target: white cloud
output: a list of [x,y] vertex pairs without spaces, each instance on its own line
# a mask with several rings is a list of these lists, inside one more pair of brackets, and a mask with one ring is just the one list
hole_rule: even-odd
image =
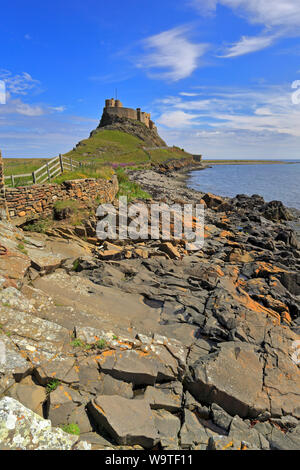
[[196,7],[202,14],[215,12],[218,5],[221,5],[230,8],[251,23],[263,25],[264,29],[257,37],[243,37],[229,48],[223,57],[231,58],[239,56],[263,49],[273,44],[276,38],[293,35],[299,36],[300,18],[300,0],[203,0],[193,0],[192,5]]
[[193,97],[168,97],[168,101],[162,100],[156,102],[157,110],[161,112],[161,116],[157,121],[161,127],[158,132],[171,144],[177,145],[195,153],[203,153],[210,157],[237,158],[249,157],[266,158],[299,158],[300,138],[300,104],[296,105],[292,103],[292,96],[293,90],[290,85],[258,85],[251,88],[210,87],[202,88],[199,94],[203,95],[203,99],[193,99]]
[[198,93],[184,92],[180,92],[179,95],[183,96],[192,97],[198,96]]
[[198,115],[186,113],[186,112],[178,110],[179,111],[172,111],[164,113],[163,113],[157,121],[160,124],[165,126],[169,128],[176,128],[176,129],[193,125],[195,124],[194,119],[198,117]]
[[9,90],[12,94],[25,95],[30,91],[37,87],[41,83],[37,80],[33,79],[29,73],[23,72],[19,74],[13,75],[12,72],[5,70],[0,70],[0,79],[6,83],[7,90]]
[[272,45],[278,36],[273,35],[271,36],[264,36],[248,37],[244,36],[236,43],[230,46],[227,50],[222,57],[227,58],[231,58],[236,57],[264,49]]
[[22,103],[16,106],[16,111],[19,115],[20,114],[27,116],[32,116],[30,117],[36,116],[40,116],[44,114],[44,111],[42,107],[36,105],[34,106],[29,105],[29,104]]
[[66,106],[57,106],[55,107],[49,107],[49,109],[57,112],[62,112],[66,110]]
[[208,0],[193,0],[193,5],[199,8],[203,12],[211,12],[215,11],[218,4],[224,6],[231,8],[239,14],[245,17],[251,22],[265,25],[267,27],[298,27],[300,24],[300,4],[299,0]]
[[148,70],[148,74],[153,78],[160,78],[172,81],[177,81],[190,76],[199,65],[199,60],[204,54],[207,49],[207,44],[196,44],[191,42],[187,37],[188,31],[188,27],[179,27],[158,34],[150,37],[143,41],[144,48],[147,52],[137,65],[139,67]]

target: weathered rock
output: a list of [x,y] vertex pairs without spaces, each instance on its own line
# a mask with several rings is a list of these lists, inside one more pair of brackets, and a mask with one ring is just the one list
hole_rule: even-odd
[[105,429],[116,442],[122,445],[140,445],[145,448],[152,448],[158,441],[159,437],[154,424],[154,419],[149,404],[143,400],[130,400],[117,396],[98,396],[91,402],[90,409],[95,419],[99,426]]
[[240,418],[237,415],[232,421],[230,427],[229,437],[236,441],[241,441],[249,448],[256,448],[264,450],[268,450],[270,446],[266,438],[255,429],[253,429]]
[[168,384],[163,384],[156,387],[147,386],[144,396],[144,400],[148,401],[152,409],[164,409],[171,412],[180,411],[182,404],[182,384],[179,382]]
[[202,200],[206,203],[207,207],[211,209],[215,209],[219,207],[224,201],[224,200],[222,197],[214,195],[215,194],[210,193],[206,193],[202,198]]
[[155,426],[158,431],[160,442],[163,448],[178,448],[178,435],[180,430],[181,424],[180,419],[176,416],[173,415],[165,410],[161,409],[156,411],[153,411],[154,421]]
[[77,368],[75,365],[75,359],[71,357],[59,357],[41,364],[42,365],[35,370],[35,375],[40,384],[45,385],[53,379],[55,379],[60,382],[63,382],[69,384],[79,383],[79,377]]
[[78,436],[71,435],[64,432],[58,428],[52,428],[50,421],[42,418],[30,410],[26,408],[17,401],[9,397],[5,397],[0,402],[0,449],[4,450],[72,450],[77,448],[81,449],[90,450],[91,446],[85,442],[80,442]]
[[184,413],[184,421],[180,433],[180,441],[182,449],[190,449],[197,445],[201,444],[205,449],[209,441],[209,437],[205,429],[198,419],[196,415],[192,412],[185,408]]
[[29,376],[24,379],[21,383],[16,383],[6,392],[6,396],[11,397],[18,401],[27,408],[28,408],[43,418],[43,405],[46,400],[46,396],[45,389],[36,385]]
[[159,249],[168,255],[172,259],[180,258],[180,254],[177,248],[169,242],[164,242],[166,243],[162,243],[159,247]]
[[156,381],[168,379],[170,380],[175,379],[178,365],[177,361],[167,351],[165,347],[156,346],[155,352],[127,351],[108,351],[107,353],[103,353],[98,360],[100,367],[102,371],[111,375],[117,379],[132,383],[135,385],[154,385]]
[[227,413],[219,406],[217,404],[213,403],[211,408],[212,412],[212,418],[214,423],[218,426],[228,431],[229,428],[233,418]]
[[269,409],[269,401],[266,393],[262,392],[263,386],[263,363],[260,359],[253,346],[242,343],[237,344],[233,342],[221,343],[217,352],[209,355],[195,363],[192,367],[194,379],[190,376],[187,381],[187,386],[190,392],[200,401],[206,403],[216,403],[231,415],[238,415],[242,417],[256,417],[262,412]]

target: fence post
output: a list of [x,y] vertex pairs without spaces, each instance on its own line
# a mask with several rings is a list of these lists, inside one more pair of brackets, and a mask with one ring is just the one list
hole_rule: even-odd
[[72,159],[70,156],[70,163],[71,171],[73,171],[73,168]]
[[62,156],[63,155],[59,154],[59,160],[61,169],[61,173],[65,172],[64,171],[63,164]]
[[48,161],[46,164],[48,177],[49,183],[51,179],[49,167]]
[[35,171],[32,172],[33,184],[36,184],[36,178]]
[[15,184],[14,175],[11,175],[11,182],[13,188]]

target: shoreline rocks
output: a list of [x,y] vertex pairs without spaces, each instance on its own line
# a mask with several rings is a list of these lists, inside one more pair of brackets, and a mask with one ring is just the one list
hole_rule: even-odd
[[[9,251],[0,256],[0,339],[5,348],[5,355],[0,356],[0,423],[6,430],[7,414],[15,416],[23,406],[37,412],[40,420],[50,419],[54,426],[78,426],[81,436],[70,437],[65,446],[76,447],[81,439],[90,443],[92,449],[190,449],[300,449],[300,373],[297,344],[300,339],[299,262],[299,241],[290,227],[290,211],[279,203],[266,204],[261,197],[241,195],[231,199],[197,193],[184,188],[184,177],[174,178],[151,170],[133,175],[140,182],[147,181],[147,191],[167,201],[205,202],[205,245],[199,250],[187,253],[183,243],[160,241],[128,241],[124,244],[106,242],[104,250],[114,250],[114,256],[103,256],[103,250],[97,247],[87,250],[78,238],[60,239],[56,236],[29,234],[0,221],[1,242]],[[11,446],[12,433],[3,435],[1,446]],[[18,250],[19,240],[26,240],[26,254]],[[24,448],[31,448],[31,441],[21,441]],[[40,421],[34,418],[38,430]],[[15,410],[10,414],[8,404]],[[54,440],[49,438],[49,448]]]

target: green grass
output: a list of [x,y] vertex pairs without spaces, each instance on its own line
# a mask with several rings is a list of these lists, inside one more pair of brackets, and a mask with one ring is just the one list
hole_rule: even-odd
[[161,149],[149,150],[148,153],[149,153],[151,157],[151,161],[157,163],[161,163],[167,160],[171,159],[175,159],[192,158],[191,155],[188,154],[184,151],[176,147],[174,147],[170,149]]
[[51,379],[47,385],[46,388],[47,393],[49,394],[57,389],[57,388],[60,384],[59,380],[55,379]]
[[61,428],[63,431],[69,434],[76,435],[80,435],[80,430],[79,426],[75,423],[69,423],[71,424],[62,425]]
[[71,346],[75,348],[79,347],[83,349],[88,350],[92,348],[92,345],[88,344],[77,338],[76,338],[71,341]]
[[151,199],[151,195],[143,190],[141,188],[138,183],[137,183],[130,181],[127,175],[124,170],[125,169],[119,169],[115,171],[118,178],[119,186],[119,191],[117,197],[124,196],[126,196],[129,202],[134,199]]
[[70,200],[60,200],[55,202],[54,204],[54,208],[58,210],[69,209],[75,210],[79,209],[80,205],[80,203],[76,200],[68,199]]
[[184,158],[191,157],[189,154],[175,147],[170,149],[144,150],[145,143],[137,137],[118,130],[104,130],[95,130],[93,136],[80,142],[75,149],[64,155],[73,158],[79,161],[87,161],[91,160],[97,164],[106,163],[117,164],[117,163],[141,165],[149,163],[150,161],[157,162],[175,158]]
[[45,158],[43,159],[17,158],[4,158],[4,172],[6,176],[14,174],[22,174],[31,173],[46,163],[48,159]]
[[51,223],[50,219],[41,218],[41,219],[34,221],[24,226],[23,227],[24,232],[25,231],[41,233],[46,233],[49,228],[50,228],[51,224]]
[[[4,175],[7,176],[31,173],[36,170],[47,162],[47,159],[13,158],[4,158]],[[19,177],[14,178],[14,186],[20,186],[32,184],[33,182],[32,176],[27,177],[23,177],[17,178]],[[11,182],[10,178],[5,180],[7,187],[11,186]]]
[[[67,180],[89,178],[99,178],[110,179],[113,173],[113,169],[120,165],[126,165],[132,168],[142,168],[152,163],[159,163],[173,159],[192,158],[190,154],[181,149],[174,147],[167,149],[144,150],[145,142],[133,135],[117,130],[98,129],[93,131],[93,135],[87,139],[81,141],[75,148],[64,155],[86,164],[76,170],[67,172],[57,176],[52,182],[60,184]],[[38,159],[8,158],[4,160],[4,168],[5,176],[31,173],[39,168],[47,162],[47,159]],[[32,184],[32,176],[24,178],[15,178],[15,186],[22,185]],[[127,186],[123,191],[130,193],[131,189]],[[10,180],[6,179],[7,186],[11,185]],[[131,188],[134,193],[137,188]],[[138,126],[143,124],[137,122]]]
[[116,130],[99,130],[95,132],[93,136],[80,142],[76,148],[66,154],[67,157],[71,157],[79,161],[88,161],[91,159],[96,163],[119,163],[142,162],[149,160],[147,153],[142,149],[143,145],[142,141],[136,137],[126,133]]
[[114,173],[111,167],[105,166],[100,166],[93,162],[91,165],[85,165],[80,168],[73,171],[63,173],[55,178],[52,182],[59,184],[63,183],[65,181],[69,180],[73,180],[87,178],[100,178],[108,180],[112,177]]
[[101,339],[96,342],[96,347],[99,349],[105,349],[107,347],[107,343],[105,339]]
[[17,245],[17,249],[21,252],[26,255],[28,255],[28,253],[23,242],[22,244],[21,242]]

